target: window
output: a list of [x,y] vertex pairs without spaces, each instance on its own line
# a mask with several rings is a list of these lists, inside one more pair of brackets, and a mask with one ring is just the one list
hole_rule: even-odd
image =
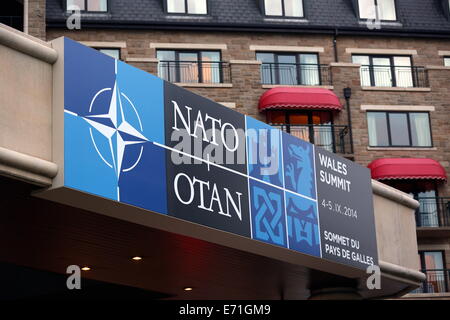
[[303,8],[303,0],[264,0],[264,5],[265,15],[270,16],[298,17],[304,17]]
[[193,14],[207,14],[207,0],[167,0],[167,12],[170,13]]
[[416,210],[416,223],[417,227],[440,227],[441,225],[445,225],[446,219],[445,220],[446,213],[450,208],[444,199],[438,197],[438,184],[435,180],[419,179],[410,180],[398,179],[391,179],[384,182],[390,186],[409,194],[415,199],[419,201],[420,206]]
[[361,86],[392,87],[415,87],[425,83],[426,78],[423,70],[412,67],[411,57],[407,56],[382,56],[360,55],[353,55],[352,58],[353,63],[361,64],[360,74],[361,80]]
[[318,63],[318,54],[276,53],[267,53],[261,52],[256,54],[257,60],[262,61],[261,70],[261,80],[263,84],[270,84],[274,85],[278,84],[289,85],[321,85],[320,65]]
[[448,292],[449,278],[449,273],[445,266],[445,260],[443,251],[419,251],[420,258],[422,271],[426,274],[426,279],[422,286],[419,290],[426,293],[439,293]]
[[395,0],[358,0],[359,15],[360,19],[373,19],[383,21],[397,21],[396,15]]
[[104,12],[108,11],[107,0],[67,0],[66,2],[66,6],[67,10],[74,10],[70,8],[73,6],[79,7],[81,11],[94,12]]
[[442,251],[420,251],[419,253],[420,257],[422,270],[429,270],[444,269],[444,256]]
[[432,147],[432,143],[429,116],[429,114],[425,112],[367,112],[369,139],[369,145],[375,147]]
[[450,57],[444,57],[444,66],[449,67],[450,67]]
[[334,130],[339,130],[338,126],[334,126],[332,120],[332,113],[329,111],[306,111],[298,110],[294,111],[274,110],[269,110],[267,113],[267,123],[303,140],[310,142],[331,152],[336,152],[336,144],[334,138]]
[[223,82],[223,65],[221,61],[221,55],[219,51],[187,51],[165,50],[157,50],[157,58],[160,60],[158,73],[160,77],[168,81],[186,83],[219,83]]
[[109,56],[110,56],[115,59],[120,60],[120,49],[101,48],[95,48],[99,51]]

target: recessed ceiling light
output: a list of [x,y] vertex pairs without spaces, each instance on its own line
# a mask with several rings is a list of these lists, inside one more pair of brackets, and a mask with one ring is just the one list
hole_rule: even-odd
[[187,291],[191,291],[194,289],[191,287],[186,287],[182,290]]
[[85,271],[89,271],[92,269],[90,267],[86,266],[84,267],[82,267],[81,270]]
[[132,260],[137,261],[139,261],[143,259],[143,258],[139,256],[136,256],[132,257]]

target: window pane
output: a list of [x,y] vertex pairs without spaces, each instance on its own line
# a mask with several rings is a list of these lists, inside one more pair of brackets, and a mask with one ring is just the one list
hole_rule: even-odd
[[167,0],[167,9],[169,13],[184,13],[186,12],[185,5],[185,1],[183,0]]
[[372,59],[373,67],[374,86],[385,87],[392,87],[393,85],[392,72],[391,67],[391,63],[389,58],[375,58],[375,57]]
[[426,113],[410,113],[410,123],[412,139],[412,145],[414,146],[427,147],[431,147],[431,136],[429,122],[429,115]]
[[442,252],[424,252],[424,259],[425,259],[424,263],[427,270],[443,269],[444,267],[443,260],[443,256]]
[[171,51],[159,50],[157,52],[157,59],[160,61],[174,61],[175,59],[175,51]]
[[450,67],[450,57],[445,57],[444,60],[444,66]]
[[308,125],[309,123],[309,118],[307,113],[293,112],[289,114],[289,124],[290,134],[296,137],[305,141],[310,141],[310,129]]
[[201,52],[202,68],[202,79],[204,83],[220,83],[221,66],[220,61],[220,52]]
[[399,87],[414,87],[413,78],[411,64],[411,58],[409,57],[394,57],[395,72],[396,80],[396,86]]
[[97,11],[106,12],[107,10],[107,0],[89,0],[87,1],[88,5],[87,11]]
[[365,56],[356,55],[352,56],[352,62],[356,64],[361,64],[360,72],[361,86],[371,86],[370,75],[370,70],[369,65],[370,63],[369,56]]
[[390,129],[392,143],[392,146],[409,146],[410,144],[408,132],[407,115],[406,113],[389,113]]
[[396,56],[395,58],[394,56],[394,65],[397,66],[411,66],[411,58],[407,56],[404,57],[400,56]]
[[179,82],[186,83],[199,83],[198,62],[198,57],[197,53],[191,53],[179,52],[179,69],[180,77]]
[[220,52],[208,51],[204,51],[200,53],[203,61],[210,61],[219,62],[220,60]]
[[395,0],[377,0],[378,5],[379,19],[382,20],[390,20],[395,21],[396,19],[395,4]]
[[361,19],[376,19],[375,1],[373,0],[360,0],[358,1],[359,9],[359,14]]
[[83,0],[67,0],[67,10],[75,10],[76,8],[74,6],[78,7],[80,11],[81,10],[85,10],[85,1]]
[[426,270],[432,270],[426,272],[426,276],[427,276],[425,284],[427,285],[426,292],[434,293],[447,292],[447,280],[446,273],[443,269],[444,269],[444,261],[443,252],[439,251],[436,252],[430,251],[428,252],[423,252],[423,261],[422,262]]
[[282,6],[281,1],[283,0],[266,0],[264,1],[265,9],[265,14],[268,15],[278,16],[282,16]]
[[278,77],[279,75],[278,83],[280,84],[293,85],[298,84],[296,59],[296,56],[292,55],[278,55]]
[[188,13],[193,14],[207,14],[207,6],[206,1],[208,0],[188,0]]
[[368,122],[369,144],[371,146],[387,146],[389,145],[387,125],[386,117],[386,113],[372,112],[367,113]]
[[312,114],[312,123],[314,124],[331,125],[332,113],[328,111],[313,111]]
[[99,49],[99,51],[114,58],[115,59],[120,59],[120,50],[118,49]]
[[285,16],[294,17],[303,17],[303,9],[302,0],[284,0],[285,10]]
[[293,125],[308,125],[309,123],[309,118],[307,113],[295,112],[291,112],[293,113],[289,113],[289,123]]
[[436,197],[436,190],[428,190],[430,191],[417,192],[416,194],[420,204],[419,210],[420,224],[421,227],[438,227],[439,225],[438,205]]
[[257,53],[256,58],[257,56],[257,60],[262,62],[265,63],[274,63],[274,54],[272,53]]
[[262,62],[261,69],[261,78],[262,84],[275,84],[275,71],[274,58],[274,54],[270,53],[258,53],[257,52],[256,57],[257,60]]
[[302,83],[300,84],[307,85],[320,85],[320,81],[318,61],[318,56],[315,54],[300,54],[300,61],[301,67],[300,65]]
[[176,68],[175,55],[175,51],[157,51],[157,57],[160,62],[159,61],[158,70],[158,76],[163,79],[171,82],[175,82],[176,80]]
[[267,110],[267,115],[268,123],[273,124],[285,124],[286,122],[286,115],[284,109],[283,111],[279,110],[269,110],[268,112]]

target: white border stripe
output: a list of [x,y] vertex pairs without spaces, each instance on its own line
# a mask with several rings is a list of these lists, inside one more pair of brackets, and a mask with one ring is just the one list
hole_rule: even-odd
[[230,172],[241,176],[246,178],[254,180],[272,187],[276,188],[280,190],[285,190],[293,194],[306,199],[311,200],[309,201],[317,202],[317,200],[297,193],[289,190],[283,189],[285,188],[270,183],[253,177],[246,174],[215,163],[196,156],[189,154],[168,146],[161,144],[157,142],[151,142],[155,145],[171,151],[176,152],[180,154],[191,158],[198,161],[203,162],[206,164],[211,165],[216,167]]
[[252,212],[251,199],[252,201],[250,186],[249,171],[249,164],[248,160],[249,160],[248,154],[248,150],[249,146],[248,147],[247,127],[247,116],[244,116],[245,122],[245,138],[246,152],[247,172],[247,176],[248,194],[249,210],[250,230],[251,238],[253,239],[252,219]]
[[[288,226],[288,219],[287,215],[288,215],[287,211],[286,196],[285,179],[284,172],[284,158],[283,139],[283,134],[280,130],[279,132],[280,136],[281,160],[281,164],[283,167],[281,171],[282,175],[283,192],[284,202],[285,219],[285,223],[286,227],[285,226],[287,244],[287,248],[290,249],[289,233]],[[280,165],[278,169],[281,169]]]
[[321,231],[320,224],[319,205],[320,205],[319,202],[317,188],[317,181],[316,176],[317,178],[316,165],[316,160],[315,156],[316,154],[315,145],[313,145],[313,154],[314,158],[313,160],[315,177],[315,191],[317,200],[316,203],[316,211],[318,223],[319,238],[320,258],[322,258],[322,250]]
[[64,110],[64,114],[65,113],[69,114],[73,116],[77,116],[79,115],[75,113],[68,110]]

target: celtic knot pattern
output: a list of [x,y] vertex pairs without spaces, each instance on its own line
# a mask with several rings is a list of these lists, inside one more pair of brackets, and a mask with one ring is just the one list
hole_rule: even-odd
[[252,186],[252,209],[254,213],[255,211],[253,227],[254,231],[254,238],[259,240],[283,246],[286,246],[285,224],[284,213],[284,204],[283,193],[274,188],[273,188],[260,184]]

